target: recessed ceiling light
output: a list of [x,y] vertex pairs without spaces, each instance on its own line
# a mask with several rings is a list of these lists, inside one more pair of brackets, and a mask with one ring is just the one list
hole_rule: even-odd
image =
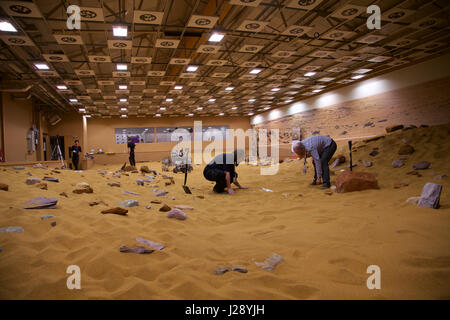
[[165,111],[167,109],[164,107],[160,107],[159,110]]
[[127,99],[126,98],[122,98],[118,100],[121,102],[127,102]]
[[275,88],[271,89],[271,91],[276,92],[280,90],[280,88]]
[[219,113],[219,116],[223,116],[225,114],[223,113]]
[[44,63],[36,63],[34,64],[37,69],[42,70],[48,70],[50,69],[48,65]]
[[120,116],[122,117],[123,118],[124,118],[128,116],[124,114]]
[[162,115],[158,113],[154,115],[156,116],[154,117],[160,117]]
[[86,118],[90,118],[92,116],[90,115],[85,115]]
[[233,107],[230,109],[234,110],[238,109],[238,107]]
[[165,101],[167,102],[171,102],[174,100],[171,98],[166,98]]
[[179,85],[178,85],[174,86],[175,91],[176,90],[180,90],[183,89],[183,86]]
[[290,99],[288,100],[286,100],[285,103],[290,103],[294,100]]
[[68,100],[73,103],[77,103],[78,101],[78,99],[75,99],[73,98]]
[[17,32],[17,30],[10,22],[6,21],[0,21],[0,31],[7,32]]
[[364,75],[357,75],[350,77],[355,80],[359,79],[364,77]]
[[127,108],[123,107],[119,110],[123,111],[127,111]]
[[311,92],[317,93],[322,91],[322,89],[316,89]]
[[79,108],[79,110],[78,108],[79,112],[85,112],[86,111],[85,108]]
[[253,69],[248,73],[253,74],[257,74],[261,72],[263,70],[261,69],[255,68],[257,69]]
[[225,35],[223,34],[217,33],[213,33],[210,37],[208,41],[213,42],[219,42],[223,39]]
[[304,75],[304,76],[309,77],[313,76],[317,73],[315,72],[309,72],[305,74]]
[[203,110],[203,107],[197,107],[197,110]]
[[193,113],[189,113],[188,116],[194,116],[194,114]]
[[192,66],[188,66],[186,70],[186,71],[191,72],[195,72],[198,68],[198,66],[190,65]]
[[117,64],[116,67],[116,69],[122,71],[127,70],[127,65],[125,64]]
[[234,87],[226,87],[225,89],[226,91],[230,91],[234,90]]
[[125,26],[117,26],[113,27],[113,35],[117,37],[125,37],[127,36],[128,28]]
[[212,98],[207,101],[211,102],[215,102],[217,100],[213,98]]
[[129,87],[126,85],[120,85],[117,87],[121,90],[125,90]]
[[354,73],[363,74],[369,72],[373,70],[374,69],[367,69],[361,68],[363,69],[359,69],[352,72]]
[[247,114],[250,116],[254,115],[254,113],[252,112]]
[[270,107],[268,106],[263,109],[266,110],[270,109]]
[[255,99],[248,99],[248,102],[255,102],[257,100]]
[[67,90],[67,86],[63,85],[57,85],[57,87],[56,85],[57,89],[62,90]]

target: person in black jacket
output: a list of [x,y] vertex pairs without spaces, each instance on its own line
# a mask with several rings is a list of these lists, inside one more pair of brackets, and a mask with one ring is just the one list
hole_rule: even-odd
[[82,151],[81,147],[79,145],[79,140],[75,140],[74,144],[71,149],[72,155],[72,161],[74,168],[74,170],[78,170],[79,155]]
[[135,155],[134,150],[136,145],[135,144],[130,137],[128,137],[128,141],[129,157],[130,164],[131,166],[135,166]]
[[233,183],[240,189],[248,189],[245,187],[241,186],[237,180],[238,175],[235,171],[235,167],[244,160],[244,151],[240,150],[237,150],[232,153],[224,154],[217,155],[205,168],[203,172],[204,176],[207,180],[216,182],[215,186],[213,187],[213,191],[217,193],[224,193],[226,187],[228,194],[234,194],[234,191],[231,186],[231,183]]

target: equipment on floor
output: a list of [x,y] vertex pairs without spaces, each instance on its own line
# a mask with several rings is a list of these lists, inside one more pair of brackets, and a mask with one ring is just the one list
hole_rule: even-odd
[[188,194],[192,194],[192,193],[189,188],[190,187],[186,186],[188,170],[188,154],[186,155],[185,168],[185,172],[184,185],[182,186],[185,193]]
[[60,147],[59,140],[59,136],[56,136],[56,143],[52,151],[51,159],[56,159],[60,161],[61,161],[61,169],[64,169],[65,167],[64,160]]

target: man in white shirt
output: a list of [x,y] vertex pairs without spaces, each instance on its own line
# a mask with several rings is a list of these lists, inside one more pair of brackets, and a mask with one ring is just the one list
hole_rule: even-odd
[[322,188],[328,188],[331,186],[330,181],[329,168],[328,164],[335,152],[337,148],[336,142],[328,136],[312,136],[300,141],[295,139],[292,143],[292,151],[304,159],[306,165],[306,157],[308,152],[312,156],[315,172],[314,179],[311,185],[321,184],[323,179]]

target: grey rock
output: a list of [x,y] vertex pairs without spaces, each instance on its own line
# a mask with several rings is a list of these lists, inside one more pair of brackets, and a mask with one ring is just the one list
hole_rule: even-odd
[[173,207],[181,210],[193,210],[195,209],[191,206],[185,205],[176,205]]
[[130,200],[126,200],[122,202],[119,202],[118,206],[129,207],[134,207],[139,205],[138,201],[136,200],[128,199]]
[[402,160],[398,159],[399,160],[395,160],[392,162],[392,166],[395,168],[399,168],[403,166],[404,164],[404,162]]
[[40,183],[40,179],[36,177],[30,177],[26,179],[26,184],[28,185],[32,185],[38,183]]
[[413,169],[416,170],[424,170],[428,168],[431,164],[430,162],[426,161],[420,161],[422,162],[418,162],[413,165]]
[[59,182],[59,179],[55,177],[44,177],[43,180],[53,182]]
[[120,182],[113,182],[111,183],[107,183],[108,186],[113,187],[120,187],[121,186]]
[[184,220],[188,217],[187,216],[184,212],[179,209],[175,208],[173,208],[168,212],[166,216],[169,218],[174,218],[180,220]]
[[439,205],[440,197],[442,189],[442,185],[433,183],[426,183],[422,190],[422,192],[420,198],[418,202],[418,206],[429,207],[429,208],[438,209]]
[[137,241],[150,247],[156,250],[161,250],[165,248],[166,247],[162,244],[148,240],[141,238],[136,238],[136,242]]
[[344,135],[348,133],[348,132],[344,130],[344,131],[341,132],[340,135]]
[[24,229],[22,227],[18,227],[12,226],[13,227],[0,228],[0,232],[7,233],[17,232],[20,233],[24,232]]
[[215,270],[215,274],[217,275],[221,275],[229,271],[229,268],[223,267],[219,267],[219,268]]
[[137,179],[136,181],[137,185],[142,186],[144,186],[144,181],[141,179]]
[[51,224],[52,227],[55,227],[56,225],[56,221],[52,221]]
[[25,208],[23,209],[52,209],[56,208],[56,205],[58,200],[57,198],[37,197],[27,202],[32,205],[32,206],[23,207]]
[[364,127],[373,127],[374,125],[374,123],[372,122],[368,122],[364,124]]
[[146,207],[146,209],[151,209],[151,204],[148,204]]
[[155,194],[155,196],[160,197],[160,196],[164,196],[169,193],[164,190],[159,191],[161,192],[156,191]]
[[368,154],[371,156],[375,156],[379,154],[380,153],[376,150],[374,150]]
[[[354,163],[353,162],[352,167],[356,167],[357,165],[358,164]],[[350,168],[350,164],[346,166],[348,167],[346,168]]]
[[16,170],[23,170],[26,168],[23,166],[13,166],[13,169]]
[[50,218],[55,218],[55,216],[51,215],[45,215],[41,217],[41,220],[52,219]]
[[255,262],[256,265],[261,268],[265,270],[272,271],[279,263],[283,261],[283,258],[279,255],[277,254],[273,254],[263,262]]
[[365,160],[363,161],[364,167],[371,167],[373,166],[373,162],[368,160],[367,161]]
[[447,177],[447,175],[445,174],[440,174],[442,175],[437,175],[433,177],[433,180],[441,180]]
[[122,194],[129,194],[137,196],[141,196],[141,194],[125,190],[122,190]]
[[234,271],[242,273],[246,273],[249,271],[245,268],[237,266],[233,266],[232,269],[232,271]]
[[136,246],[132,248],[127,247],[129,246],[123,245],[119,248],[120,253],[121,252],[128,253],[147,254],[154,252],[154,250],[152,250],[148,249],[143,246]]

